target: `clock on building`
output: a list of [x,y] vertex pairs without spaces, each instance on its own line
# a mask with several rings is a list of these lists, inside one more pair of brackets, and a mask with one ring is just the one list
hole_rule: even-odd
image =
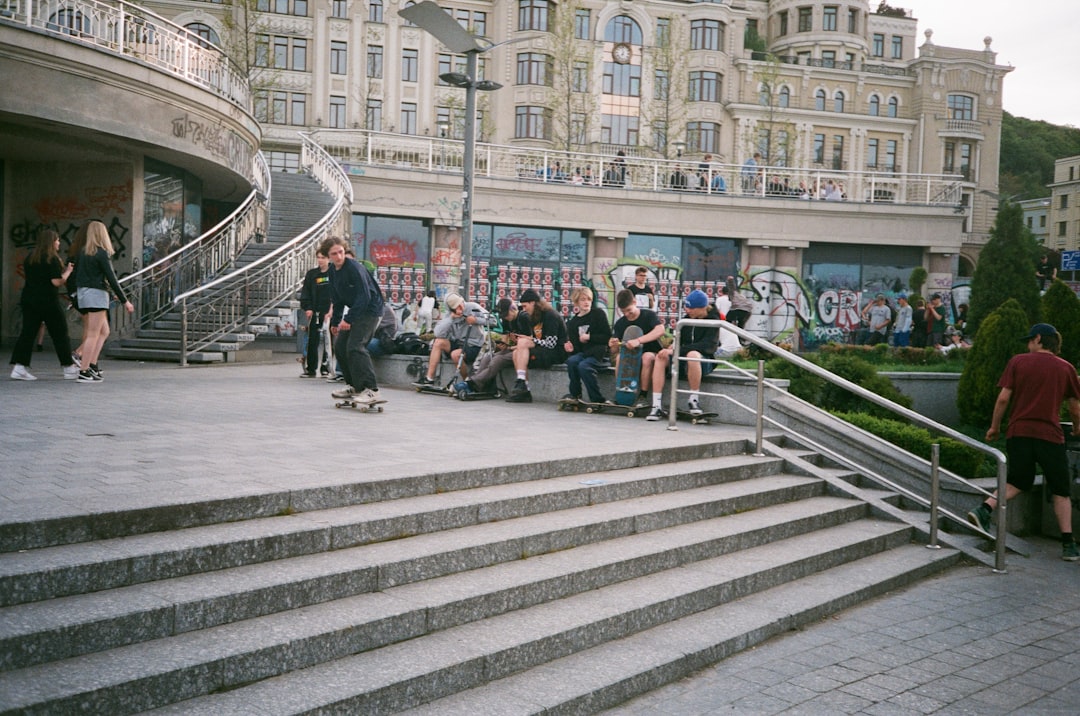
[[614,46],[612,53],[614,61],[620,64],[625,64],[629,63],[632,57],[632,50],[629,44],[623,43],[619,43]]

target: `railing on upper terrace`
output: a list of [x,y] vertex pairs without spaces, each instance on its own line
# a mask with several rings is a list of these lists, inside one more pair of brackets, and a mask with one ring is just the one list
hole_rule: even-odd
[[235,260],[249,243],[267,232],[271,175],[262,152],[256,154],[253,163],[254,188],[235,211],[221,222],[197,238],[154,260],[140,270],[119,280],[136,308],[132,315],[120,310],[113,313],[114,329],[120,336],[129,335],[135,328],[147,328],[174,309],[173,298],[216,278],[235,266]]
[[[844,200],[858,202],[956,206],[961,201],[961,177],[955,175],[833,170],[822,167],[746,166],[713,162],[706,164],[688,157],[672,160],[635,156],[626,156],[477,143],[475,176],[544,184],[579,185],[584,189],[614,188],[653,191],[678,191],[686,194],[799,199],[822,199],[830,182],[839,185]],[[423,171],[461,173],[463,165],[463,143],[458,140],[358,130],[318,130],[311,135],[349,173],[366,164]]]
[[230,333],[242,328],[252,320],[295,296],[311,263],[311,257],[318,244],[327,237],[347,232],[353,197],[351,183],[334,160],[321,149],[308,135],[302,134],[301,166],[336,198],[334,205],[315,225],[269,254],[240,269],[176,296],[173,301],[181,313],[181,365],[186,366],[188,353],[202,349]]
[[120,0],[0,0],[0,23],[22,26],[74,42],[88,44],[109,52],[149,63],[184,80],[219,94],[246,111],[251,107],[248,80],[223,52],[190,31],[142,7]]

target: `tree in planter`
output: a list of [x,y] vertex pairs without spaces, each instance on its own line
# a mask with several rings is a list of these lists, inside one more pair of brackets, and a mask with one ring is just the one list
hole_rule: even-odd
[[996,309],[1010,299],[1016,300],[1020,309],[1025,313],[1029,325],[1040,321],[1041,313],[1038,285],[1034,275],[1039,249],[1037,242],[1029,230],[1024,226],[1022,208],[1016,203],[1002,202],[989,240],[982,250],[971,281],[971,297],[968,315],[968,325],[977,342],[982,339],[978,332],[983,321]]
[[957,401],[960,417],[964,423],[974,425],[989,425],[998,392],[997,383],[1007,363],[1013,356],[1026,350],[1026,344],[1019,339],[1029,331],[1032,322],[1018,300],[1009,299],[986,317],[975,341],[966,358],[957,391]]
[[1041,298],[1042,320],[1055,326],[1062,337],[1060,356],[1075,366],[1080,365],[1080,298],[1062,281],[1054,280]]
[[922,289],[928,277],[927,271],[923,266],[918,266],[913,269],[910,274],[908,283],[912,296],[908,299],[913,306],[915,301],[910,301],[911,298],[921,297]]

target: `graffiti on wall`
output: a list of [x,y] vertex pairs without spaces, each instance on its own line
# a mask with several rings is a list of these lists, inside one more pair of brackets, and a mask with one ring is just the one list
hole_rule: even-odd
[[225,128],[223,124],[214,124],[197,120],[186,114],[172,120],[172,133],[175,138],[190,140],[194,145],[206,147],[210,154],[225,161],[232,170],[242,175],[246,175],[251,165],[254,148],[237,133]]
[[410,265],[417,263],[417,242],[403,239],[398,236],[392,236],[386,239],[379,239],[371,240],[368,247],[369,256],[377,266]]

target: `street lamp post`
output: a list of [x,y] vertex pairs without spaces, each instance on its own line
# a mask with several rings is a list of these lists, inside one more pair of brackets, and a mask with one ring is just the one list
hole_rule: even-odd
[[466,74],[453,72],[440,75],[441,79],[449,84],[466,89],[465,127],[462,203],[462,263],[461,272],[462,296],[469,299],[471,255],[473,239],[472,212],[472,199],[475,164],[474,164],[476,124],[476,90],[491,91],[501,88],[500,84],[490,81],[476,79],[479,54],[490,49],[495,45],[478,43],[479,38],[469,32],[434,2],[428,0],[401,10],[398,14],[431,34],[452,52],[466,54]]

